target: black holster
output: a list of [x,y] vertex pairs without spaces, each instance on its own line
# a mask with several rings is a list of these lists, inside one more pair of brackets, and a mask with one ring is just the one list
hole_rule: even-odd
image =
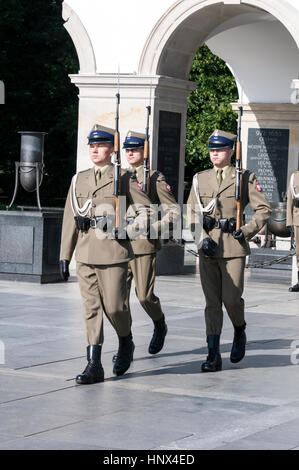
[[297,208],[299,208],[299,199],[297,198],[295,198],[293,202],[294,202],[294,206]]
[[208,232],[212,230],[215,226],[216,222],[215,218],[212,217],[207,215],[204,215],[203,218],[203,227],[206,232]]
[[88,231],[90,227],[90,218],[80,216],[76,216],[74,217],[76,224],[76,228],[80,231],[84,232],[88,232]]
[[224,233],[233,233],[236,229],[236,219],[234,218],[226,219],[228,218],[222,218],[215,221],[215,228],[219,229]]

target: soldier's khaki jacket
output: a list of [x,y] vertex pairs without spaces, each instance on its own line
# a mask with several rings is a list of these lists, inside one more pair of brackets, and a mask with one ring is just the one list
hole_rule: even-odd
[[[141,237],[138,239],[132,241],[132,246],[135,254],[137,255],[154,253],[161,248],[161,243],[159,237],[165,229],[165,237],[168,233],[168,228],[171,230],[174,224],[179,223],[181,211],[180,207],[176,202],[175,198],[171,191],[170,187],[167,183],[164,176],[161,172],[154,170],[150,170],[150,180],[148,196],[153,206],[152,207],[151,216],[155,219],[157,214],[157,210],[160,205],[160,218],[157,220],[153,220],[152,226],[153,228],[153,232],[157,234],[157,238],[152,240]],[[133,180],[137,178],[137,182],[141,188],[143,184],[143,167],[138,167],[136,175],[131,174],[131,179]],[[135,216],[129,210],[128,216]]]
[[[240,226],[245,236],[245,241],[241,242],[233,238],[232,234],[228,233],[224,233],[219,229],[214,229],[207,233],[203,230],[202,233],[202,238],[211,237],[218,245],[215,256],[224,258],[237,257],[242,257],[250,254],[250,250],[248,242],[252,237],[260,231],[267,221],[271,213],[270,205],[260,187],[254,174],[247,170],[243,170],[242,181],[242,205],[243,211],[249,202],[254,212],[252,219],[246,225]],[[218,184],[215,169],[206,170],[197,174],[198,188],[200,199],[203,207],[207,206],[216,197],[215,207],[212,213],[206,214],[217,219],[224,218],[236,218],[236,210],[235,189],[236,173],[235,169],[232,165],[228,171],[220,186]],[[197,221],[196,216],[199,210],[198,202],[195,193],[193,185],[187,202],[191,207],[191,211],[190,223],[193,224]]]
[[[75,256],[76,261],[87,264],[106,265],[110,265],[127,262],[134,257],[134,255],[131,244],[129,240],[115,240],[107,237],[98,229],[94,229],[90,228],[87,233],[77,230],[72,209],[71,196],[73,189],[72,183],[69,190],[64,211],[61,242],[60,259],[70,260],[76,247]],[[114,183],[114,168],[111,164],[102,177],[98,185],[96,184],[94,168],[79,172],[77,177],[76,188],[76,195],[79,207],[83,207],[87,200],[92,199],[92,206],[90,212],[87,216],[91,217],[105,215],[111,207],[111,214],[114,214],[115,208],[115,200],[113,195]],[[126,206],[124,210],[124,217],[130,205],[133,204],[138,206],[135,210],[137,216],[134,224],[146,231],[150,209],[150,201],[148,198],[138,186],[136,181],[132,181],[128,172],[122,171],[121,180],[121,195],[126,196],[125,201]]]
[[[293,200],[293,196],[291,190],[291,186],[289,186],[287,201],[287,220],[286,222],[287,226],[299,226],[299,209],[294,206]],[[298,171],[294,173],[294,188],[295,194],[299,194],[299,171]]]

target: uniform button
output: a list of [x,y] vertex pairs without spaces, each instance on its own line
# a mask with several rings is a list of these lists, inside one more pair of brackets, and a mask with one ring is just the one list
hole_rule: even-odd
[[93,204],[92,207],[95,208],[96,208],[96,204]]

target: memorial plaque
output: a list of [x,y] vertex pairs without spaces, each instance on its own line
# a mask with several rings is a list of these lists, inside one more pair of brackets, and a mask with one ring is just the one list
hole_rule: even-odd
[[269,202],[282,202],[287,189],[287,174],[288,164],[289,142],[289,129],[249,128],[248,134],[247,168],[255,173],[258,181],[261,185],[266,196]]
[[159,116],[159,129],[158,152],[158,163],[157,167],[165,176],[166,180],[170,186],[175,197],[178,198],[179,167],[180,157],[180,147],[181,125],[181,114],[172,112],[160,111]]

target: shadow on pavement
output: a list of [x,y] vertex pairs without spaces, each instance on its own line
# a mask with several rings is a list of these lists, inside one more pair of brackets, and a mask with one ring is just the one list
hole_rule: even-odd
[[[291,353],[292,351],[290,347],[292,340],[276,339],[268,340],[252,341],[247,344],[247,351],[269,349],[273,350],[290,349],[290,355],[266,354],[246,356],[239,364],[232,364],[229,358],[222,358],[223,366],[222,371],[226,370],[258,368],[270,368],[291,366]],[[124,378],[134,378],[159,375],[172,374],[196,374],[201,373],[201,365],[204,359],[204,357],[199,360],[195,360],[168,365],[161,365],[161,368],[142,372],[127,373],[123,377],[107,379],[110,380],[118,380]],[[192,354],[207,355],[207,349],[205,347],[197,349],[167,354],[161,354],[155,357],[179,357]],[[232,344],[226,344],[221,346],[221,353],[230,352]],[[134,362],[151,359],[154,356],[147,356],[134,360]]]

